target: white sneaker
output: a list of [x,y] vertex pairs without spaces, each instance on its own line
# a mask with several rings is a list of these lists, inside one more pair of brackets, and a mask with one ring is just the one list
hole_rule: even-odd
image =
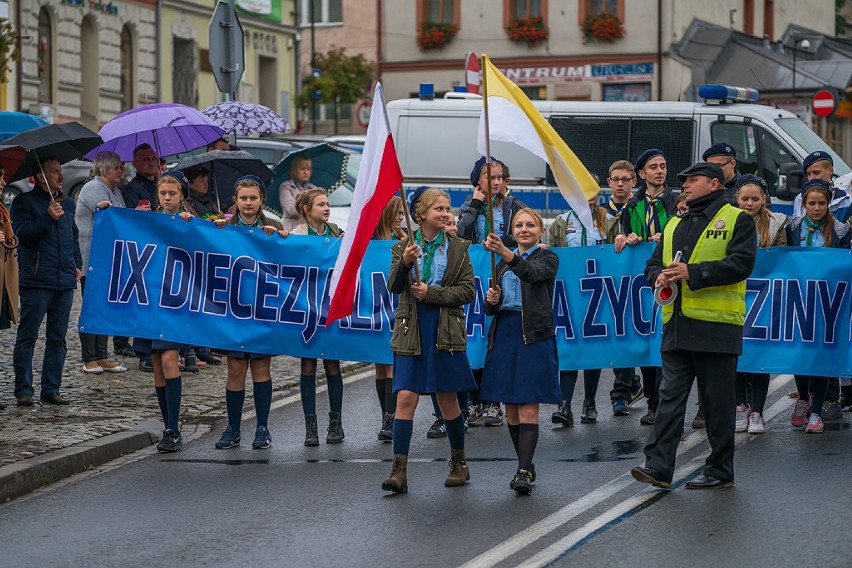
[[741,405],[737,405],[736,410],[735,428],[735,432],[739,433],[748,431],[749,421],[750,406],[743,404]]
[[748,419],[748,434],[761,434],[765,433],[766,429],[765,422],[760,412],[750,412]]

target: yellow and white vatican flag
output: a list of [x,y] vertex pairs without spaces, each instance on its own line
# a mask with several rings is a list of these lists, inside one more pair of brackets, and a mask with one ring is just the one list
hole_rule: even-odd
[[583,164],[517,85],[500,72],[486,56],[482,54],[482,85],[484,105],[480,120],[477,144],[478,151],[485,156],[490,156],[490,139],[513,143],[526,149],[548,163],[561,193],[587,229],[591,230],[593,226],[588,200],[599,191],[599,186]]

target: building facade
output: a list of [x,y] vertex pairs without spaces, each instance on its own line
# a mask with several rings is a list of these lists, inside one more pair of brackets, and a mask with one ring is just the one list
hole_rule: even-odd
[[826,33],[834,33],[834,2],[798,3],[788,0],[720,0],[714,3],[700,0],[665,0],[634,2],[619,0],[420,0],[402,3],[384,0],[382,13],[381,54],[379,73],[389,99],[408,97],[417,92],[419,83],[432,82],[438,94],[465,84],[463,57],[469,52],[484,53],[533,99],[564,100],[678,100],[690,84],[689,67],[678,58],[670,57],[670,48],[681,39],[695,18],[749,33],[774,37],[793,23]]
[[156,72],[157,0],[14,0],[9,6],[10,19],[20,35],[20,57],[6,86],[7,108],[40,115],[50,121],[79,121],[94,130],[120,112],[135,107],[156,95]]
[[[291,101],[297,90],[295,73],[296,57],[296,29],[294,23],[295,9],[294,0],[234,0],[244,36],[245,69],[236,94],[237,100],[261,104],[279,113],[293,125],[296,112]],[[201,109],[225,100],[225,95],[219,92],[209,61],[210,47],[209,27],[216,0],[162,0],[160,21],[159,96],[161,101],[182,103]]]

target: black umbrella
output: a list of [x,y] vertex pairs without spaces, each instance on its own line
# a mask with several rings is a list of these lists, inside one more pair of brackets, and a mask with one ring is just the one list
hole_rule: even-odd
[[53,124],[23,132],[5,141],[3,145],[14,146],[20,146],[27,150],[27,155],[15,175],[11,177],[9,183],[23,179],[31,175],[33,167],[41,157],[50,157],[55,159],[61,164],[81,158],[88,152],[103,143],[102,138],[81,124],[74,122],[59,124]]
[[175,168],[184,171],[189,168],[196,167],[206,168],[210,173],[210,180],[211,186],[218,203],[224,203],[229,204],[233,202],[233,187],[236,180],[244,175],[255,175],[266,183],[272,178],[273,172],[264,162],[249,152],[243,151],[214,150],[209,152],[186,158],[176,164]]

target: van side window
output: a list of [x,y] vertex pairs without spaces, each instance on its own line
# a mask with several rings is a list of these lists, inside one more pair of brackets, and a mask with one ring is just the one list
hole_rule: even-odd
[[742,175],[747,173],[758,175],[765,179],[770,189],[770,193],[774,196],[777,186],[780,166],[785,163],[799,161],[770,132],[764,129],[750,124],[740,123],[716,122],[711,127],[711,138],[713,143],[725,142],[733,146],[737,154],[737,169]]
[[[554,128],[591,173],[597,174],[602,181],[608,176],[608,166],[617,160],[626,159],[632,161],[646,149],[657,147],[666,155],[668,176],[666,182],[668,187],[680,187],[676,174],[692,164],[695,122],[691,119],[649,118],[575,117],[554,115],[549,119]],[[549,168],[546,177],[548,185],[556,185]]]

